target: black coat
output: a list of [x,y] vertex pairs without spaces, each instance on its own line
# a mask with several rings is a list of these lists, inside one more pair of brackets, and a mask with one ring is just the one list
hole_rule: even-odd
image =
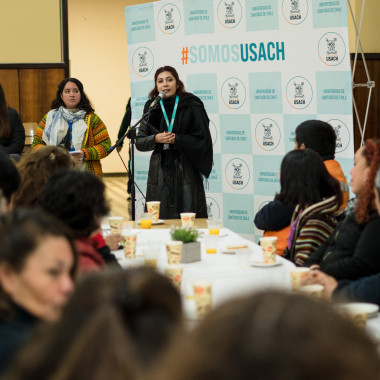
[[310,257],[305,266],[319,264],[322,271],[334,277],[338,280],[354,280],[363,277],[372,275],[380,272],[380,250],[379,246],[380,218],[376,210],[372,210],[370,214],[368,223],[358,224],[354,213],[349,214],[336,228],[328,240],[319,247]]
[[11,362],[21,347],[31,335],[32,330],[39,321],[36,317],[17,305],[13,304],[13,312],[12,316],[0,324],[0,376]]
[[[207,217],[207,208],[202,175],[207,178],[211,171],[213,160],[213,153],[212,142],[209,127],[209,120],[201,100],[192,94],[185,94],[180,96],[177,112],[172,132],[175,133],[175,144],[170,144],[168,150],[163,150],[163,144],[155,143],[155,135],[168,130],[160,105],[150,112],[148,122],[141,123],[136,142],[137,149],[141,151],[153,151],[150,161],[146,197],[147,201],[161,201],[160,218],[166,219],[179,218],[179,212],[195,212],[198,218]],[[169,120],[171,120],[174,105],[175,97],[164,99],[164,104]],[[148,110],[151,100],[145,104],[144,113]]]
[[23,124],[19,115],[15,109],[8,107],[8,112],[10,120],[11,128],[11,138],[0,138],[0,150],[7,154],[21,154],[24,148],[25,142],[25,130]]

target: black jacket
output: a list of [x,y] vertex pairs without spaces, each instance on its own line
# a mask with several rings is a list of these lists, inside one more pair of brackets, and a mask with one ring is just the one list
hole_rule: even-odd
[[305,266],[319,264],[322,271],[334,277],[338,280],[346,279],[353,280],[363,277],[372,275],[380,272],[380,251],[379,246],[380,218],[376,210],[370,212],[369,222],[358,225],[354,213],[350,213],[336,228],[328,240],[317,249],[310,257]]
[[[209,129],[209,120],[201,100],[192,94],[185,94],[180,96],[177,112],[172,132],[175,133],[175,144],[170,144],[168,150],[163,150],[163,144],[155,143],[155,134],[168,130],[160,105],[151,111],[147,122],[141,124],[136,142],[137,149],[141,151],[153,151],[150,161],[146,197],[147,201],[160,201],[160,219],[179,218],[179,212],[196,212],[198,218],[207,217],[206,201],[202,175],[208,177],[211,171],[213,159],[212,141]],[[164,104],[169,120],[171,120],[174,105],[175,97],[164,99]],[[151,100],[145,104],[144,113],[148,110]]]
[[255,226],[259,229],[267,231],[278,231],[290,225],[295,206],[289,205],[284,205],[279,201],[275,197],[275,199],[267,204],[258,211],[255,216],[254,220]]
[[13,303],[13,313],[9,319],[0,323],[0,376],[6,370],[8,365],[10,364],[17,352],[30,336],[32,330],[39,321],[39,319],[24,309]]
[[11,128],[11,138],[0,138],[0,150],[8,154],[21,154],[24,148],[25,142],[25,130],[20,117],[16,110],[12,108],[8,107],[8,112],[10,120]]
[[380,273],[367,277],[361,278],[357,280],[353,281],[347,280],[342,280],[338,282],[338,287],[334,291],[333,298],[339,300],[343,298],[355,301],[364,302],[374,303],[380,306]]

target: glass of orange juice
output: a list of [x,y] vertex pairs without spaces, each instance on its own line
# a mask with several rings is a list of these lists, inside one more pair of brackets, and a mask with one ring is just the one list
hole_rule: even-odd
[[208,220],[207,218],[208,230],[210,235],[219,235],[220,231],[220,228],[221,224],[219,220],[215,219],[213,219],[209,218]]
[[203,239],[204,239],[204,242],[206,253],[211,254],[215,254],[217,253],[218,241],[218,235],[215,235],[211,234],[209,235],[205,235]]
[[152,223],[152,215],[149,213],[142,213],[140,217],[140,224],[142,229],[151,229]]

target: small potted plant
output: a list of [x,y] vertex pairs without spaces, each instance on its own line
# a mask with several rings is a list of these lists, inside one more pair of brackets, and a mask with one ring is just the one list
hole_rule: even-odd
[[200,243],[197,239],[200,235],[200,233],[195,227],[172,227],[170,232],[172,240],[181,241],[183,242],[182,248],[181,263],[189,263],[199,261],[201,260]]

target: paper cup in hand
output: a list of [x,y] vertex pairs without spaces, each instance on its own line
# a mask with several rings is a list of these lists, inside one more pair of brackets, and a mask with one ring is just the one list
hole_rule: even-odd
[[182,245],[183,245],[182,241],[171,241],[166,243],[167,255],[168,260],[168,264],[180,264],[181,260],[182,250]]
[[180,213],[182,224],[183,227],[190,226],[188,227],[193,227],[195,222],[195,218],[196,214],[194,213],[190,213],[191,212],[187,213]]
[[173,265],[169,265],[165,267],[165,275],[171,280],[173,284],[178,290],[179,291],[181,290],[182,278],[183,270],[183,266],[174,264]]
[[127,233],[122,235],[122,241],[125,257],[127,259],[135,259],[136,257],[136,248],[137,234],[135,233],[129,232]]
[[276,259],[277,245],[277,237],[262,237],[260,240],[260,245],[262,249],[263,257],[263,262],[266,264],[271,264],[275,263]]
[[324,286],[322,285],[316,284],[313,284],[309,285],[305,285],[300,287],[299,289],[299,293],[303,294],[313,299],[321,299],[323,294]]
[[116,217],[109,217],[108,219],[110,227],[110,233],[113,234],[117,234],[115,233],[121,234],[122,230],[123,223],[124,219],[123,217],[119,217],[115,216]]
[[301,283],[302,279],[306,278],[309,272],[310,272],[310,268],[302,267],[298,267],[300,268],[293,268],[290,273],[291,279],[291,287],[293,291],[299,291],[297,290],[301,287]]
[[152,221],[153,223],[157,223],[159,219],[160,206],[160,202],[158,201],[150,201],[148,202],[147,203],[147,210],[152,216]]
[[201,319],[211,311],[212,307],[212,286],[210,282],[206,281],[195,281],[193,284],[194,298],[196,309],[197,318]]

